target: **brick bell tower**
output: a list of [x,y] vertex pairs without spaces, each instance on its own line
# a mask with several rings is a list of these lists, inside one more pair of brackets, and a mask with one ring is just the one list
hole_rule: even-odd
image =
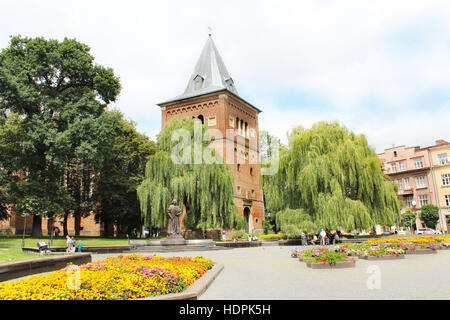
[[169,119],[176,117],[190,117],[199,119],[216,133],[210,145],[216,149],[230,166],[234,179],[234,201],[239,213],[247,223],[247,232],[262,231],[262,223],[264,219],[264,206],[262,189],[259,184],[260,176],[258,115],[261,111],[240,97],[234,84],[210,35],[208,39],[188,83],[184,93],[168,101],[158,104],[162,111],[162,128]]

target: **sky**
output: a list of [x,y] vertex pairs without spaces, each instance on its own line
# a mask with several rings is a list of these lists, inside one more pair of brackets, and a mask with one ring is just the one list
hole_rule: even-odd
[[450,1],[321,0],[269,1],[265,0],[219,1],[212,0],[166,1],[104,1],[2,0],[0,8],[0,48],[6,48],[12,35],[53,39],[74,38],[90,47],[96,63],[113,68],[122,85],[121,94],[112,107],[122,110],[127,119],[135,121],[138,130],[154,140],[161,129],[161,111],[157,104],[183,93],[211,29],[213,39],[241,97],[263,111],[259,117],[259,127],[286,142],[287,131],[299,125],[309,129],[317,121],[337,121],[356,133],[365,135],[369,143],[378,153],[393,146],[429,146],[439,139],[450,141]]

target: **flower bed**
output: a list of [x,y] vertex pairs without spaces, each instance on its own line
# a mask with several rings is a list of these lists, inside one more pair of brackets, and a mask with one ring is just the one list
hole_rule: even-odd
[[[329,250],[325,250],[320,252],[315,252],[313,256],[311,257],[305,258],[304,261],[307,262],[307,265],[311,266],[315,264],[324,264],[332,266],[342,262],[355,262],[355,259],[349,257],[342,253]],[[355,263],[350,263],[348,264],[344,264],[342,265],[353,267]]]
[[364,242],[364,244],[379,245],[379,244],[388,243],[405,243],[424,244],[428,244],[433,243],[439,246],[441,242],[450,242],[450,237],[448,236],[425,236],[421,237],[401,237],[389,238],[371,239]]
[[362,252],[367,249],[372,248],[372,245],[364,244],[348,244],[344,245],[336,246],[335,249],[336,252],[340,252],[348,256],[357,256]]
[[439,246],[439,249],[449,249],[450,247],[450,242],[448,242],[442,241]]
[[308,249],[304,249],[296,248],[290,251],[290,257],[297,258],[301,261],[306,262],[308,267],[317,268],[321,268],[320,265],[327,265],[323,268],[334,267],[353,267],[354,265],[355,259],[347,256],[346,254],[332,250],[328,250],[327,248],[318,248]]
[[338,261],[333,264],[325,263],[317,263],[307,262],[307,267],[314,269],[324,269],[343,268],[351,268],[355,267],[355,261],[354,259],[352,260],[342,261]]
[[413,250],[406,250],[406,254],[436,254],[437,252],[436,250],[428,249],[415,249]]
[[364,257],[371,257],[392,256],[397,256],[404,255],[406,251],[406,249],[400,246],[395,246],[384,245],[380,246],[369,248],[360,252],[359,255],[360,258],[367,259]]
[[[105,260],[83,265],[79,268],[70,264],[64,269],[47,274],[34,276],[18,281],[0,284],[0,300],[110,300],[124,300],[182,292],[215,264],[211,261],[202,257],[191,258],[187,257],[177,257],[165,258],[158,256],[148,256],[134,254],[130,255],[120,255],[116,257],[111,257]],[[79,282],[70,280],[79,278]]]
[[363,255],[359,256],[359,258],[367,260],[386,260],[399,259],[403,259],[405,256],[405,254],[400,254],[396,255],[389,255],[371,256]]
[[322,248],[318,247],[319,248],[306,249],[296,248],[290,251],[290,256],[294,258],[310,258],[314,257],[319,256],[321,252],[328,251],[326,248]]

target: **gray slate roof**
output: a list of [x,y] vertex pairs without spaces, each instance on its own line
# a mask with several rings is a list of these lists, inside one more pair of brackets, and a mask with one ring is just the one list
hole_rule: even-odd
[[188,82],[186,89],[184,93],[164,103],[193,97],[226,89],[235,94],[235,95],[239,95],[233,81],[227,70],[225,65],[214,43],[211,36],[209,36],[193,72]]

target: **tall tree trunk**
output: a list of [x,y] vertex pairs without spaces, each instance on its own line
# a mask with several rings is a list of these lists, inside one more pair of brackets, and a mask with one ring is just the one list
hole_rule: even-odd
[[69,210],[66,210],[64,214],[63,227],[63,233],[64,237],[68,235],[67,220],[68,220]]
[[78,236],[80,235],[81,220],[81,216],[80,213],[77,213],[74,218],[74,223],[75,235]]
[[33,220],[31,237],[42,237],[42,225],[41,227],[42,221],[42,217],[39,215],[33,215]]

